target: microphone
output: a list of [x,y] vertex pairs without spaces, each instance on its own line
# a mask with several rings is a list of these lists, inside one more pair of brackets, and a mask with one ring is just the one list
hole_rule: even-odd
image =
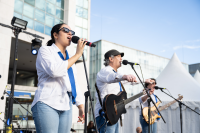
[[140,65],[137,63],[128,62],[127,60],[123,60],[122,62],[124,66],[125,65],[129,64],[132,65]]
[[[72,42],[76,44],[78,43],[78,41],[80,38],[76,36],[73,36],[72,38]],[[95,47],[96,45],[91,42],[87,42],[86,45],[91,47]],[[86,42],[85,40],[84,43]]]
[[162,88],[157,86],[153,87],[157,90],[159,89],[162,90],[167,88]]

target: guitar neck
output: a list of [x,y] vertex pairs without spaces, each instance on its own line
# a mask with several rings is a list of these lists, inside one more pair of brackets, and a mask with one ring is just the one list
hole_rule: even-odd
[[124,99],[124,103],[125,105],[138,98],[143,95],[143,92],[142,92],[140,93],[139,93],[125,100]]
[[170,102],[167,104],[159,108],[159,111],[161,111],[170,106],[176,102],[176,100],[175,100],[171,102]]

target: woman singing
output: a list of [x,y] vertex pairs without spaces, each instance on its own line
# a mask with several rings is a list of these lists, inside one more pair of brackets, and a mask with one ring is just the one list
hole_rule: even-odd
[[83,52],[85,44],[83,39],[79,39],[75,55],[71,57],[66,49],[70,44],[72,36],[75,34],[68,25],[64,24],[57,24],[52,28],[51,33],[51,40],[48,41],[47,46],[42,46],[39,51],[36,61],[36,66],[38,77],[38,89],[36,90],[34,100],[32,104],[31,109],[33,113],[33,117],[35,124],[37,133],[70,133],[72,122],[72,104],[74,104],[78,107],[79,111],[79,118],[78,122],[84,122],[84,114],[83,95],[77,83],[77,73],[75,63],[81,56]]

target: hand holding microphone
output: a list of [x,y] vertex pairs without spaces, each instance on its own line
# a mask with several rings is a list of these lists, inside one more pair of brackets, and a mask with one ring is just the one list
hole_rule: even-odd
[[78,44],[77,47],[76,53],[81,56],[83,52],[85,45],[87,45],[91,47],[95,47],[97,45],[90,43],[92,42],[85,41],[87,40],[82,38],[81,40],[79,37],[75,36],[72,37],[72,42],[76,44]]

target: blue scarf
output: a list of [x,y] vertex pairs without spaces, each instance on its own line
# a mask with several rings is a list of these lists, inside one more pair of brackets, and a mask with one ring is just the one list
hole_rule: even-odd
[[[76,98],[77,94],[76,93],[76,89],[75,80],[72,67],[71,66],[68,70],[68,73],[71,85],[72,93],[72,103],[75,104],[76,102]],[[66,60],[70,59],[69,58],[69,56],[67,50],[65,51],[66,53]],[[59,56],[64,60],[65,60],[61,52],[58,52]]]

